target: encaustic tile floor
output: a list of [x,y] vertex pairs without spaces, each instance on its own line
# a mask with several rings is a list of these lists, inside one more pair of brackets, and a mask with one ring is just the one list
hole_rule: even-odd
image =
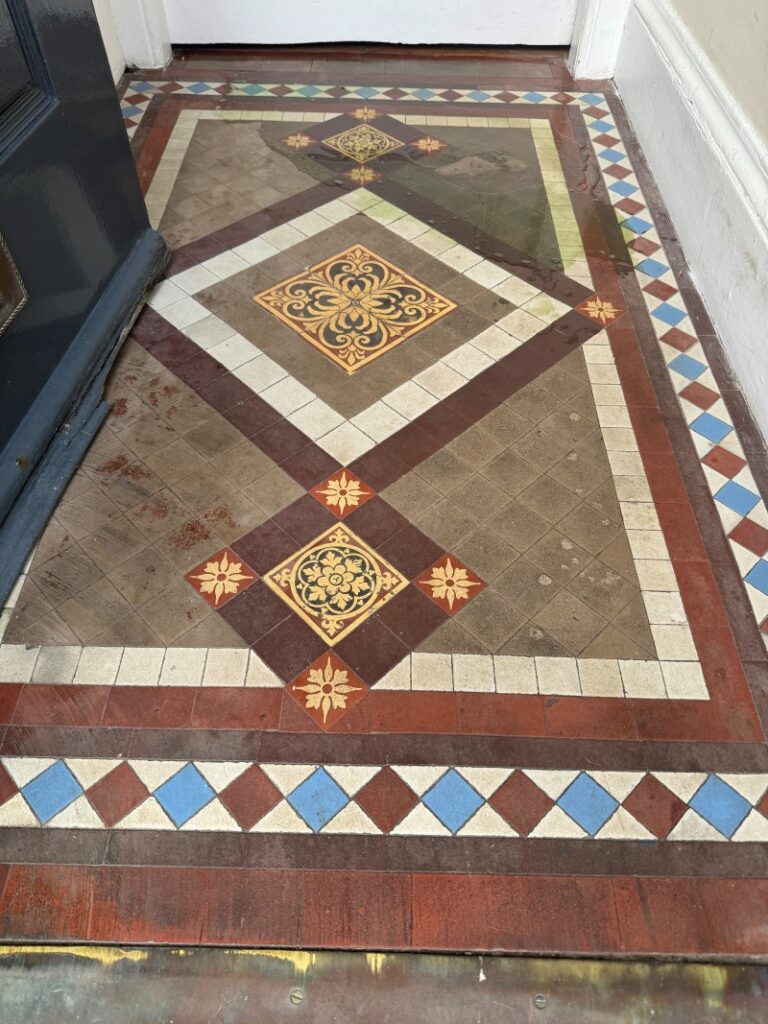
[[725,360],[621,106],[607,84],[572,82],[556,60],[251,60],[225,56],[179,61],[164,75],[129,80],[122,101],[151,218],[173,249],[170,265],[117,359],[107,392],[112,409],[52,518],[6,612],[0,659],[0,933],[10,939],[742,957],[768,955],[768,759],[763,728],[768,690],[768,463],[762,442]]

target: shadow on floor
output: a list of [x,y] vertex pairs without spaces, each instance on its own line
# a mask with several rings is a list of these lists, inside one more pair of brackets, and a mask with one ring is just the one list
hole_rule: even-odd
[[0,1024],[241,1024],[281,1024],[285,1021],[447,1024],[516,1024],[522,1022],[585,1024],[712,1024],[764,1024],[768,1002],[768,969],[764,966],[612,962],[403,954],[323,953],[259,950],[75,947],[0,947]]

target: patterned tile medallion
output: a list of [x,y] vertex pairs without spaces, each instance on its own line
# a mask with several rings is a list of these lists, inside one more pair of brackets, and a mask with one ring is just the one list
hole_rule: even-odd
[[407,585],[408,580],[357,536],[338,525],[326,530],[303,548],[270,571],[265,577],[266,584],[286,602],[297,615],[331,646],[335,644],[363,623],[379,608]]
[[370,124],[362,123],[323,140],[325,145],[335,150],[344,156],[359,163],[366,163],[402,147],[404,143]]
[[374,497],[374,492],[362,481],[346,469],[342,469],[320,484],[311,489],[310,493],[325,507],[338,517],[342,519]]
[[416,581],[417,586],[445,611],[449,614],[453,614],[462,608],[486,586],[485,582],[470,569],[453,556],[447,555],[439,560]]
[[364,698],[369,687],[331,651],[320,657],[294,680],[288,688],[288,692],[315,722],[324,730],[329,730],[357,703]]
[[211,556],[202,563],[188,572],[185,577],[188,581],[208,604],[216,608],[221,607],[238,594],[242,592],[256,580],[256,573],[247,565],[230,548],[224,548]]
[[351,374],[456,309],[456,305],[363,245],[354,245],[275,286],[254,296],[254,301],[292,328],[338,366]]

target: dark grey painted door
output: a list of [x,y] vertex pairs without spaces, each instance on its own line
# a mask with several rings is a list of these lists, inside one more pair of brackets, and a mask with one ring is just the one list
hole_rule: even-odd
[[0,452],[0,597],[40,528],[106,410],[99,395],[104,375],[147,283],[163,262],[164,246],[148,222],[106,57],[90,0],[0,0],[0,238]]

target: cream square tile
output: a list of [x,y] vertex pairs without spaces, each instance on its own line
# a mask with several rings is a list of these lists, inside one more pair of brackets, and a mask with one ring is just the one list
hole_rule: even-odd
[[291,413],[286,417],[291,423],[313,440],[329,432],[344,422],[344,418],[319,398],[315,399]]
[[539,692],[544,693],[564,695],[579,695],[581,691],[577,662],[575,658],[551,658],[535,657]]
[[659,659],[663,661],[694,661],[698,659],[697,653],[689,627],[685,625],[651,625],[651,629],[654,639]]
[[698,662],[673,662],[665,661],[661,664],[667,695],[671,699],[690,699],[705,700],[709,699],[709,695],[701,667]]
[[190,296],[185,297],[162,308],[161,316],[178,329],[182,330],[190,325],[207,317],[210,313],[203,305]]
[[207,260],[201,265],[220,280],[224,280],[249,268],[250,264],[232,251],[229,251]]
[[655,698],[664,698],[666,693],[660,667],[657,661],[641,661],[621,660],[619,664],[625,693],[627,697],[648,699]]
[[498,360],[518,347],[522,343],[500,328],[494,325],[478,335],[472,340],[471,344],[494,360]]
[[279,412],[285,416],[307,405],[316,398],[314,393],[292,377],[287,376],[261,392],[261,397]]
[[415,419],[438,402],[438,398],[413,381],[409,381],[384,396],[383,401],[409,420]]
[[112,685],[115,681],[123,652],[123,647],[88,647],[83,648],[73,681],[74,685]]
[[494,667],[496,687],[496,691],[500,693],[537,693],[538,689],[535,663],[533,658],[509,656],[494,656]]
[[564,316],[566,313],[570,312],[570,307],[559,301],[544,293],[540,293],[539,295],[525,303],[523,308],[527,312],[548,324],[550,324]]
[[511,276],[510,272],[487,260],[483,259],[465,271],[465,276],[476,282],[486,288],[491,289],[501,284]]
[[418,374],[413,378],[414,382],[424,388],[439,399],[443,399],[463,386],[466,382],[466,378],[452,369],[443,362],[439,361]]
[[125,648],[116,679],[116,684],[121,685],[154,686],[158,683],[166,648]]
[[263,661],[258,655],[257,656],[252,650],[249,654],[247,671],[245,679],[245,687],[278,688],[284,686],[283,682]]
[[546,324],[523,309],[518,309],[504,317],[498,322],[498,326],[521,342],[525,342],[545,329]]
[[78,646],[51,645],[41,647],[31,678],[31,683],[60,684],[68,684],[72,682],[81,656],[82,648]]
[[27,682],[31,679],[35,664],[40,652],[41,647],[11,644],[2,644],[0,648],[0,676],[4,681],[12,683]]
[[345,422],[316,440],[317,444],[336,459],[342,465],[348,465],[361,455],[372,448],[375,442],[366,434],[349,422]]
[[618,661],[613,659],[595,659],[585,658],[579,660],[579,672],[581,684],[581,691],[584,696],[597,697],[614,697],[619,698],[624,696],[621,674]]
[[286,371],[268,356],[262,354],[233,370],[233,375],[246,384],[256,393],[260,393],[275,383],[287,377]]
[[470,343],[465,343],[444,357],[442,362],[468,379],[473,378],[493,364],[494,360]]
[[430,654],[414,653],[411,658],[411,689],[416,690],[439,691],[450,691],[454,689],[452,659],[450,654]]
[[170,280],[174,285],[188,295],[193,295],[197,292],[218,283],[219,279],[202,265],[198,265],[192,267],[185,271],[173,276]]
[[234,687],[240,687],[244,685],[248,663],[249,650],[245,649],[231,648],[212,648],[208,650],[203,677],[203,686]]
[[228,369],[233,370],[251,360],[260,354],[260,350],[240,334],[235,334],[208,349],[209,354]]
[[454,689],[458,692],[493,692],[495,688],[493,659],[486,655],[472,655],[452,654],[453,665]]
[[524,281],[520,278],[513,275],[491,289],[498,295],[519,307],[522,306],[540,293],[538,289]]
[[234,248],[232,252],[251,266],[255,265],[278,254],[279,250],[261,237],[257,237]]
[[649,624],[670,625],[685,624],[687,619],[684,607],[679,593],[675,591],[669,592],[647,592],[643,592],[643,598],[646,608]]
[[222,320],[213,314],[188,326],[184,331],[185,335],[203,349],[207,350],[225,340],[234,336],[237,332]]
[[167,648],[159,679],[159,685],[188,686],[200,686],[207,653],[206,648]]
[[408,425],[408,420],[382,401],[378,401],[352,419],[351,423],[377,442],[382,441],[404,427]]

